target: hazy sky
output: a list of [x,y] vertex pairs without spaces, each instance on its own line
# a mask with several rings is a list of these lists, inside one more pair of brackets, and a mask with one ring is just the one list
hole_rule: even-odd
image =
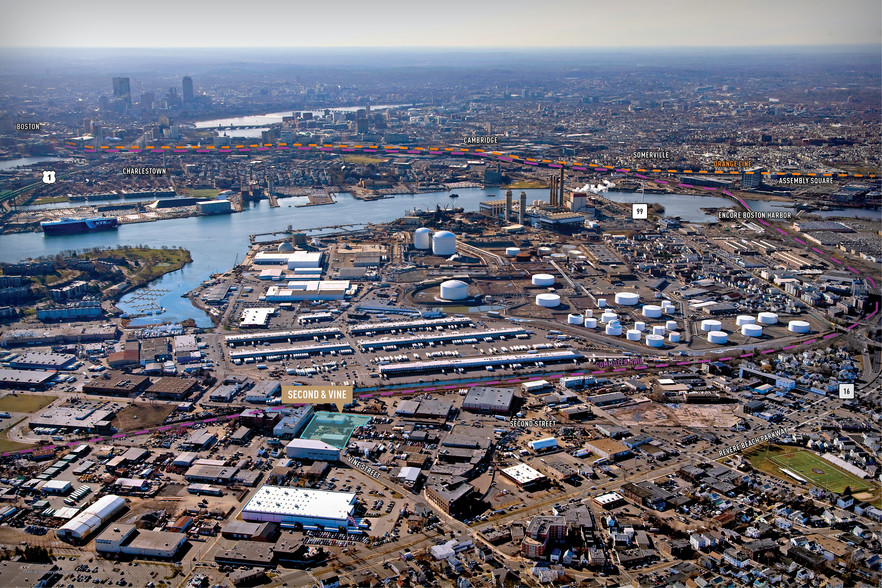
[[149,0],[0,0],[0,9],[5,25],[0,47],[529,47],[636,47],[873,44],[882,45],[882,2],[876,0],[406,0]]

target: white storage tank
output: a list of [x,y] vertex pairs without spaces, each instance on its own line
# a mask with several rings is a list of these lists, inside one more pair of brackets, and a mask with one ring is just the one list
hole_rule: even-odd
[[646,323],[642,321],[636,321],[634,325],[634,329],[638,331],[642,332],[646,330]]
[[534,286],[538,286],[545,287],[553,286],[555,282],[554,276],[547,274],[536,274],[532,276],[531,282]]
[[777,324],[778,320],[778,316],[776,313],[768,312],[762,312],[758,314],[757,319],[758,323],[765,325],[772,325]]
[[567,255],[562,253],[552,253],[550,257],[555,260],[565,260],[567,259]]
[[601,298],[597,299],[597,304],[598,308],[604,308],[607,306],[607,302],[605,298]]
[[589,328],[593,329],[597,328],[597,319],[592,317],[586,317],[584,320],[584,327]]
[[627,340],[632,341],[641,341],[641,332],[635,329],[631,329],[627,331],[626,336]]
[[442,299],[449,300],[461,300],[469,297],[469,288],[467,283],[459,280],[448,280],[440,284],[440,295]]
[[551,254],[553,250],[549,247],[539,247],[537,250],[537,254],[540,256],[546,256]]
[[746,324],[741,327],[741,334],[746,336],[753,337],[761,337],[763,333],[763,328],[761,325],[753,324]]
[[736,317],[736,325],[740,327],[745,325],[754,324],[756,323],[756,319],[749,315],[740,315]]
[[807,321],[795,320],[791,320],[788,324],[788,331],[795,333],[810,333],[810,325]]
[[708,332],[707,341],[713,344],[723,344],[727,343],[728,339],[728,334],[723,331],[716,330]]
[[668,337],[670,342],[673,343],[679,343],[680,341],[680,333],[675,331],[673,331],[669,333]]
[[547,293],[537,294],[535,301],[536,305],[543,307],[551,308],[556,307],[560,305],[560,296],[556,294]]
[[587,309],[584,311],[584,315],[587,319],[587,317],[592,317],[593,315],[593,310],[589,309]]
[[619,292],[615,294],[615,303],[619,305],[628,306],[633,306],[639,303],[639,294],[632,292]]
[[644,305],[642,311],[643,316],[649,318],[657,318],[661,317],[662,313],[662,307],[657,305]]
[[608,323],[612,321],[617,320],[617,314],[610,311],[605,311],[601,316],[601,323]]
[[622,327],[619,325],[613,325],[611,324],[606,326],[605,332],[607,335],[618,336],[622,335]]
[[441,256],[448,256],[456,254],[456,237],[452,232],[446,231],[438,231],[432,238],[432,250],[434,255]]
[[665,328],[670,331],[676,330],[677,329],[677,325],[676,321],[671,320],[667,320],[665,324]]
[[568,324],[582,325],[585,322],[581,314],[568,314]]
[[520,252],[520,248],[516,247],[507,247],[505,251],[505,252],[507,256],[512,257],[517,256]]
[[427,250],[431,248],[432,244],[432,230],[426,227],[419,227],[414,233],[413,239],[415,248],[421,250]]
[[571,245],[567,244],[568,245],[563,245],[561,248],[562,251],[566,253],[568,252],[577,250],[577,248],[575,245]]
[[666,330],[664,326],[657,325],[652,327],[652,334],[659,335],[664,335]]
[[650,347],[659,348],[663,346],[664,342],[664,337],[660,335],[648,334],[646,337],[646,345]]
[[722,323],[720,321],[712,319],[706,319],[701,321],[701,331],[707,332],[720,331],[722,327]]

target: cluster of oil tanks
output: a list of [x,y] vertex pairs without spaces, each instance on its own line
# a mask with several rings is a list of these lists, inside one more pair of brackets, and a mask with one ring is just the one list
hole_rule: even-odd
[[435,232],[428,228],[424,227],[420,227],[414,232],[413,239],[414,247],[419,250],[432,250],[433,255],[442,256],[450,256],[456,254],[456,237],[452,232],[443,230]]

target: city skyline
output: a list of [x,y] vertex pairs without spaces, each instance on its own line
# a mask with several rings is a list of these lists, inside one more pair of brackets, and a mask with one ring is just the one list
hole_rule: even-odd
[[[847,0],[839,3],[746,0],[731,14],[708,8],[710,3],[693,0],[674,0],[659,11],[658,4],[644,0],[635,0],[625,5],[567,0],[554,0],[541,4],[519,2],[476,4],[455,0],[429,6],[394,0],[379,5],[353,2],[338,3],[332,15],[324,5],[298,6],[290,18],[275,18],[285,5],[271,2],[260,5],[265,9],[241,13],[231,1],[180,3],[163,0],[151,4],[150,12],[102,2],[86,2],[85,6],[108,7],[97,17],[81,3],[74,5],[53,0],[42,0],[4,8],[12,22],[41,22],[39,37],[15,28],[0,41],[0,47],[117,47],[232,48],[261,47],[509,48],[738,47],[859,44],[878,45],[882,39],[882,5],[871,0]],[[86,35],[98,18],[102,25],[99,32]],[[344,26],[333,26],[332,16],[342,17]]]

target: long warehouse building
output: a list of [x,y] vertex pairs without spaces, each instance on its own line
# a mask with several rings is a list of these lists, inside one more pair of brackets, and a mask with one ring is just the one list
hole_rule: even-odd
[[372,333],[387,332],[395,330],[400,330],[404,331],[417,329],[418,330],[453,327],[461,327],[472,326],[473,322],[468,318],[454,318],[446,318],[410,321],[371,323],[355,326],[350,329],[350,333],[354,336]]
[[483,339],[487,337],[494,339],[529,334],[528,330],[517,328],[477,331],[468,332],[462,331],[454,333],[431,335],[416,335],[405,337],[378,339],[358,342],[358,346],[365,350],[394,346],[397,347],[411,345],[415,343],[442,342],[447,342],[468,339]]
[[311,329],[288,331],[279,331],[236,335],[232,335],[225,337],[225,342],[231,347],[241,344],[250,344],[275,341],[289,341],[311,339],[318,337],[336,337],[342,334],[339,328],[332,327],[328,328]]
[[275,522],[287,527],[298,524],[305,526],[320,526],[336,530],[339,527],[350,528],[351,524],[357,502],[356,493],[339,492],[291,487],[264,485],[255,493],[242,510],[242,517],[245,521],[260,522]]
[[230,360],[253,358],[257,359],[266,357],[287,355],[302,356],[315,355],[323,353],[328,353],[332,351],[345,354],[354,352],[352,348],[347,342],[340,344],[336,344],[274,348],[260,348],[249,350],[230,352]]
[[114,495],[107,495],[102,497],[66,523],[55,532],[61,540],[74,544],[81,543],[90,535],[123,509],[126,503],[122,497]]
[[573,351],[558,351],[542,354],[522,354],[499,356],[484,356],[433,361],[413,362],[379,366],[380,375],[401,375],[415,373],[435,372],[447,369],[466,368],[510,364],[536,364],[542,362],[555,363],[569,361],[577,361],[583,358],[583,354]]

